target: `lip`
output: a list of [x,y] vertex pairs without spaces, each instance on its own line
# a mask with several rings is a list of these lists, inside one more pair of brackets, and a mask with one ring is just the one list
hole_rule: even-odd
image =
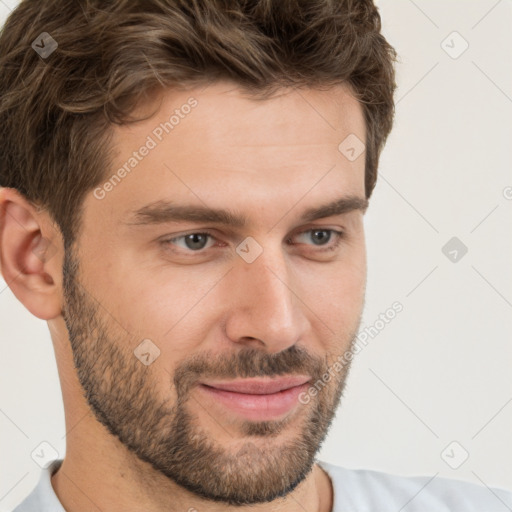
[[250,394],[257,395],[271,394],[305,384],[312,379],[308,376],[289,376],[275,379],[247,379],[231,381],[203,381],[201,384],[220,390],[229,391],[236,393]]
[[274,380],[262,380],[246,379],[242,381],[216,382],[214,387],[202,382],[197,388],[208,398],[210,404],[214,407],[220,407],[223,414],[227,410],[253,421],[267,421],[281,417],[299,405],[298,396],[308,388],[309,377],[288,377]]

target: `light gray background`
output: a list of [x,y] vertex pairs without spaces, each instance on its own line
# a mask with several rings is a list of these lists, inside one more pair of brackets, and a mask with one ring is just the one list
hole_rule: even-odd
[[[512,171],[512,1],[379,0],[385,35],[399,53],[396,123],[381,159],[379,180],[366,217],[369,274],[366,305],[362,329],[372,326],[396,300],[405,308],[373,338],[355,358],[344,398],[328,437],[319,454],[320,460],[355,468],[371,468],[404,475],[435,475],[512,489],[512,403],[512,349],[509,338],[512,327]],[[29,314],[0,279],[0,462],[0,512],[11,510],[36,484],[41,471],[29,454],[43,441],[48,441],[63,456],[65,449],[64,415],[56,366],[47,325]],[[441,250],[454,235],[468,247],[468,253],[453,263]],[[0,0],[0,22],[18,2]],[[455,466],[466,450],[470,457],[457,469],[452,469],[440,454],[454,441],[445,453],[445,459]],[[464,47],[464,39],[470,45],[464,53],[454,58]]]

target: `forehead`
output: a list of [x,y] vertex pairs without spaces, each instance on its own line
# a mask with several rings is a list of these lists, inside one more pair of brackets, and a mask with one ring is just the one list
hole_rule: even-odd
[[281,88],[270,97],[256,96],[227,80],[184,91],[168,89],[155,94],[150,104],[146,104],[136,110],[135,115],[153,109],[157,112],[152,118],[135,124],[114,127],[114,141],[120,148],[128,150],[134,146],[141,135],[152,134],[157,141],[166,144],[179,143],[182,152],[194,148],[194,152],[219,152],[226,148],[269,147],[292,145],[296,147],[332,143],[345,134],[354,133],[364,141],[366,132],[361,104],[355,99],[347,85],[338,85],[325,90],[310,88]]
[[306,207],[316,205],[344,195],[364,197],[364,154],[352,162],[340,151],[339,146],[350,135],[364,142],[366,134],[362,108],[346,86],[335,86],[328,90],[308,89],[281,89],[269,98],[253,98],[233,83],[221,82],[185,91],[168,90],[154,97],[154,101],[138,110],[134,115],[155,112],[150,118],[137,123],[115,127],[113,137],[115,157],[105,179],[115,176],[123,167],[122,178],[113,180],[101,207],[111,204],[124,219],[132,212],[146,204],[178,198],[187,202],[221,208],[228,202],[239,211],[252,208],[262,214],[268,204],[281,204],[284,209],[308,194]]
[[[310,117],[313,122],[313,113],[319,126],[314,123],[311,128],[317,129],[326,124],[332,128],[351,121],[347,117],[354,117],[360,109],[359,103],[351,94],[348,86],[336,86],[326,90],[303,87],[290,87],[278,89],[270,96],[255,96],[248,91],[228,82],[220,82],[215,84],[211,84],[198,93],[202,100],[205,115],[223,118],[234,116],[239,117],[238,121],[245,125],[257,118],[262,122],[262,126],[275,126],[281,123],[285,125],[294,119]],[[305,126],[294,132],[294,136],[305,133]],[[256,132],[261,134],[261,130],[254,126]],[[246,116],[246,124],[242,116]],[[168,100],[172,101],[171,97],[167,96]],[[232,132],[235,137],[237,132]]]

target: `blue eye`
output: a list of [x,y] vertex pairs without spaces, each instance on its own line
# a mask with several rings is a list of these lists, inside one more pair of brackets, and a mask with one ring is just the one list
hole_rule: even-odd
[[[205,252],[210,247],[206,247],[208,238],[215,239],[212,233],[205,231],[203,232],[191,232],[175,237],[162,240],[162,243],[167,246],[175,245],[186,252],[199,253]],[[312,243],[321,249],[318,252],[327,252],[335,250],[341,243],[344,236],[343,232],[331,229],[322,229],[316,228],[301,232],[294,236],[312,235],[320,243]],[[177,241],[182,241],[184,245],[179,245]],[[334,235],[334,242],[330,242]],[[289,243],[293,237],[287,240]],[[174,252],[180,252],[179,250]]]
[[[330,251],[336,249],[340,244],[342,240],[343,236],[343,232],[330,229],[311,229],[298,234],[301,235],[314,235],[315,238],[319,234],[324,234],[317,239],[321,244],[314,244],[321,247],[326,246],[327,248],[322,251]],[[335,236],[335,241],[329,245],[333,233]]]
[[208,237],[212,238],[211,234],[207,232],[196,232],[183,235],[164,241],[165,242],[174,242],[178,240],[184,240],[185,244],[184,248],[196,252],[203,250],[205,246],[206,241]]

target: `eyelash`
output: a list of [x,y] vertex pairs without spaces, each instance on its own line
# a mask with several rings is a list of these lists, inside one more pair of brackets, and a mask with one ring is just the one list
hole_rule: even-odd
[[[335,242],[325,248],[321,249],[315,252],[329,253],[337,249],[341,244],[344,238],[345,232],[332,229],[313,228],[299,233],[295,236],[301,235],[318,231],[330,232],[336,236]],[[177,240],[183,239],[191,235],[205,235],[215,239],[215,237],[210,231],[199,231],[195,232],[191,232],[172,238],[163,239],[161,243],[165,245],[169,245]],[[203,249],[195,251],[188,249],[184,249],[186,252],[194,254],[202,254],[212,247]],[[324,247],[323,245],[318,247]]]

